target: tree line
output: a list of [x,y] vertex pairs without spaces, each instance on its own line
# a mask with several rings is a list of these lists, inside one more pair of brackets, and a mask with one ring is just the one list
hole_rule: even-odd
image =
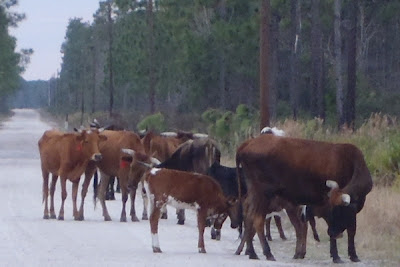
[[[257,112],[260,107],[260,64],[266,60],[269,96],[267,106],[272,120],[283,118],[320,118],[332,124],[354,126],[354,122],[359,122],[376,112],[398,115],[400,110],[399,106],[400,52],[397,48],[400,44],[400,2],[385,0],[380,1],[364,0],[248,0],[197,0],[189,1],[167,0],[108,0],[100,2],[92,24],[73,17],[69,22],[61,49],[63,54],[62,66],[58,75],[48,82],[48,103],[52,111],[62,113],[107,111],[110,115],[129,111],[150,114],[160,111],[165,114],[178,113],[201,113],[210,108],[234,111],[239,104],[244,104]],[[260,58],[260,28],[266,21],[268,53]]]
[[25,18],[24,14],[13,12],[9,10],[19,2],[16,0],[0,0],[0,112],[6,112],[9,108],[8,98],[20,87],[20,80],[21,82],[20,74],[24,71],[25,67],[29,62],[29,56],[33,53],[32,49],[23,49],[19,52],[15,52],[16,46],[16,39],[9,34],[10,27],[16,27],[19,22]]

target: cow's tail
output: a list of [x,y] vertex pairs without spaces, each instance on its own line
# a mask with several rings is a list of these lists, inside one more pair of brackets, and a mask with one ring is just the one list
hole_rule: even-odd
[[94,192],[93,194],[94,208],[96,208],[97,197],[98,193],[98,173],[99,172],[95,171],[93,181],[93,192]]

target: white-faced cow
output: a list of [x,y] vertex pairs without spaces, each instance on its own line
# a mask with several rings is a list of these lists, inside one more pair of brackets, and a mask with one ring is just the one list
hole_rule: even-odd
[[[204,232],[207,217],[226,213],[232,218],[237,217],[237,212],[235,200],[229,200],[225,197],[219,184],[210,177],[202,174],[166,169],[153,168],[145,174],[145,188],[150,200],[149,208],[153,253],[161,252],[158,237],[158,223],[160,216],[160,209],[167,204],[179,208],[193,209],[197,211],[197,218],[199,235],[198,240],[198,249],[200,253],[205,253],[204,238]],[[232,222],[233,227],[237,226],[235,221]],[[218,230],[222,225],[216,225]]]
[[[323,142],[275,136],[266,134],[245,142],[237,149],[236,160],[237,167],[242,167],[248,191],[247,199],[248,203],[248,211],[245,222],[245,236],[249,249],[248,253],[252,257],[256,257],[252,243],[252,231],[256,231],[261,242],[264,254],[268,260],[274,260],[264,233],[265,208],[274,196],[278,196],[296,205],[325,206],[323,218],[327,221],[330,240],[330,251],[334,262],[341,262],[336,245],[336,239],[343,231],[347,230],[348,236],[348,253],[352,261],[359,261],[354,244],[354,239],[356,231],[356,214],[362,209],[367,195],[372,189],[372,179],[361,151],[351,144],[335,144]],[[295,258],[303,258],[306,251],[299,241],[296,245]]]
[[[45,132],[38,142],[41,161],[41,165],[43,180],[43,202],[45,202],[44,214],[43,219],[56,218],[54,207],[54,194],[57,180],[59,176],[61,180],[61,190],[62,202],[58,217],[59,221],[64,219],[64,203],[67,196],[66,185],[66,181],[70,180],[73,184],[72,201],[73,199],[73,215],[75,220],[84,220],[84,201],[91,178],[93,174],[95,163],[101,160],[102,156],[99,150],[99,143],[106,140],[106,136],[98,133],[102,130],[94,130],[88,131],[84,130],[77,133],[65,133],[55,130],[50,130]],[[85,180],[82,189],[82,194],[81,205],[79,211],[76,204],[77,194],[80,178],[83,173],[85,173]],[[48,183],[50,172],[52,175],[52,180],[50,190],[51,203],[50,204],[50,215],[48,208],[48,198],[49,190]],[[92,173],[87,173],[89,169]]]

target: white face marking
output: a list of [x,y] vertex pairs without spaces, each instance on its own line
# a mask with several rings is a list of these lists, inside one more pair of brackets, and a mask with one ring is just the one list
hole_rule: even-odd
[[152,175],[156,175],[157,172],[161,170],[160,168],[152,168],[150,172]]
[[306,207],[308,206],[304,205],[301,205],[302,213],[301,211],[301,216],[304,218],[306,218]]
[[346,194],[342,194],[342,200],[345,206],[348,206],[350,204],[351,200],[351,199],[350,195]]
[[332,189],[337,188],[339,187],[336,181],[331,180],[327,180],[326,182],[326,186]]
[[156,248],[160,248],[158,234],[153,234],[152,232],[152,245],[153,249],[154,247]]
[[192,203],[187,203],[177,200],[173,197],[172,196],[168,196],[167,204],[168,204],[178,209],[187,209],[198,210],[200,207],[196,202]]

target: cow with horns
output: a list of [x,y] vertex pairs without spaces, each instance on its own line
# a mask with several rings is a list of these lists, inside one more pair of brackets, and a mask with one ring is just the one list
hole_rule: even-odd
[[[69,180],[73,183],[72,192],[73,208],[73,215],[75,220],[84,220],[84,200],[86,196],[91,177],[93,176],[95,162],[98,162],[103,158],[99,150],[99,145],[108,138],[101,133],[102,129],[98,130],[80,130],[76,133],[65,133],[55,130],[50,130],[45,132],[38,142],[43,180],[43,201],[45,204],[43,219],[56,218],[54,207],[54,195],[56,183],[59,176],[61,180],[62,198],[62,202],[58,217],[59,221],[64,219],[64,203],[67,196],[66,185],[66,181]],[[83,184],[80,210],[77,209],[77,194],[80,178],[83,173],[85,173],[85,180]],[[48,208],[48,199],[49,189],[48,184],[49,178],[49,174],[53,174],[50,189],[50,215]]]
[[[314,207],[323,207],[321,215],[328,224],[328,233],[330,237],[330,250],[333,262],[338,263],[342,261],[338,254],[336,240],[346,229],[348,236],[348,251],[351,261],[359,262],[354,243],[354,239],[356,231],[356,214],[363,208],[366,196],[371,190],[373,185],[371,176],[364,159],[362,152],[352,144],[335,144],[324,142],[284,137],[267,134],[244,142],[237,150],[236,159],[237,168],[241,168],[248,189],[244,237],[247,244],[247,252],[251,258],[257,258],[252,243],[254,231],[258,234],[264,254],[268,260],[275,260],[264,234],[265,210],[273,197],[278,196],[295,205],[310,205]],[[296,252],[294,258],[304,258],[306,251],[305,241],[306,237],[306,232],[301,234],[303,238],[296,243]]]

